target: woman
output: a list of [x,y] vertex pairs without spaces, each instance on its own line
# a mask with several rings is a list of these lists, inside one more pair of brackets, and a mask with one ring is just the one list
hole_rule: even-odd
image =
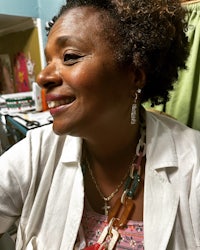
[[46,89],[49,108],[54,120],[53,126],[48,126],[29,132],[26,138],[2,155],[0,163],[0,233],[4,232],[18,219],[17,249],[89,249],[137,249],[158,250],[170,249],[185,250],[200,249],[200,168],[198,151],[200,146],[200,136],[198,132],[188,128],[169,117],[144,111],[140,104],[149,99],[155,104],[168,100],[168,93],[172,88],[172,83],[177,77],[177,69],[184,68],[187,55],[187,40],[184,33],[184,13],[178,1],[133,0],[121,1],[99,0],[93,1],[69,0],[50,24],[47,46],[45,50],[47,65],[38,77],[38,84]]

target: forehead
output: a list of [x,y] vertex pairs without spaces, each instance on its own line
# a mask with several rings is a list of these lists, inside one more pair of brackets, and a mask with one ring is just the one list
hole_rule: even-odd
[[67,10],[61,15],[57,21],[56,21],[51,30],[48,37],[48,41],[54,39],[58,37],[66,36],[75,38],[79,40],[92,40],[90,41],[97,39],[102,38],[103,33],[102,24],[102,13],[92,7],[78,7]]

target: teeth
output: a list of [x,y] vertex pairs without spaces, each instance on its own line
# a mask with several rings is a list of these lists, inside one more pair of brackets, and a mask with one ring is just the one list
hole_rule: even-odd
[[48,101],[47,103],[49,108],[54,108],[59,106],[68,104],[72,102],[73,100],[73,98],[71,98],[67,100],[52,101]]

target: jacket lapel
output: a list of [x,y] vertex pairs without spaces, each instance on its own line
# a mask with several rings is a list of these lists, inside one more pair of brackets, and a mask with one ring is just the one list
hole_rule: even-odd
[[148,169],[146,174],[145,187],[144,210],[144,228],[145,246],[145,250],[166,250],[170,237],[176,217],[179,200],[179,193],[177,189],[165,178],[162,171],[159,173],[152,169]]
[[144,204],[144,238],[145,250],[166,250],[174,224],[177,212],[179,201],[178,169],[178,163],[175,145],[171,130],[168,128],[151,114],[147,114],[147,132],[146,136],[147,146],[146,159],[147,157],[145,172],[145,181]]

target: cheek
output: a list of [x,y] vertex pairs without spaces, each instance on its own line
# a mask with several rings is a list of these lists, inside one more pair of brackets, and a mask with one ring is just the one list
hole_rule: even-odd
[[89,91],[93,92],[95,91],[99,91],[109,85],[109,80],[110,82],[108,75],[102,70],[98,68],[97,70],[96,67],[80,67],[72,71],[69,77],[69,83],[73,89],[84,91]]

